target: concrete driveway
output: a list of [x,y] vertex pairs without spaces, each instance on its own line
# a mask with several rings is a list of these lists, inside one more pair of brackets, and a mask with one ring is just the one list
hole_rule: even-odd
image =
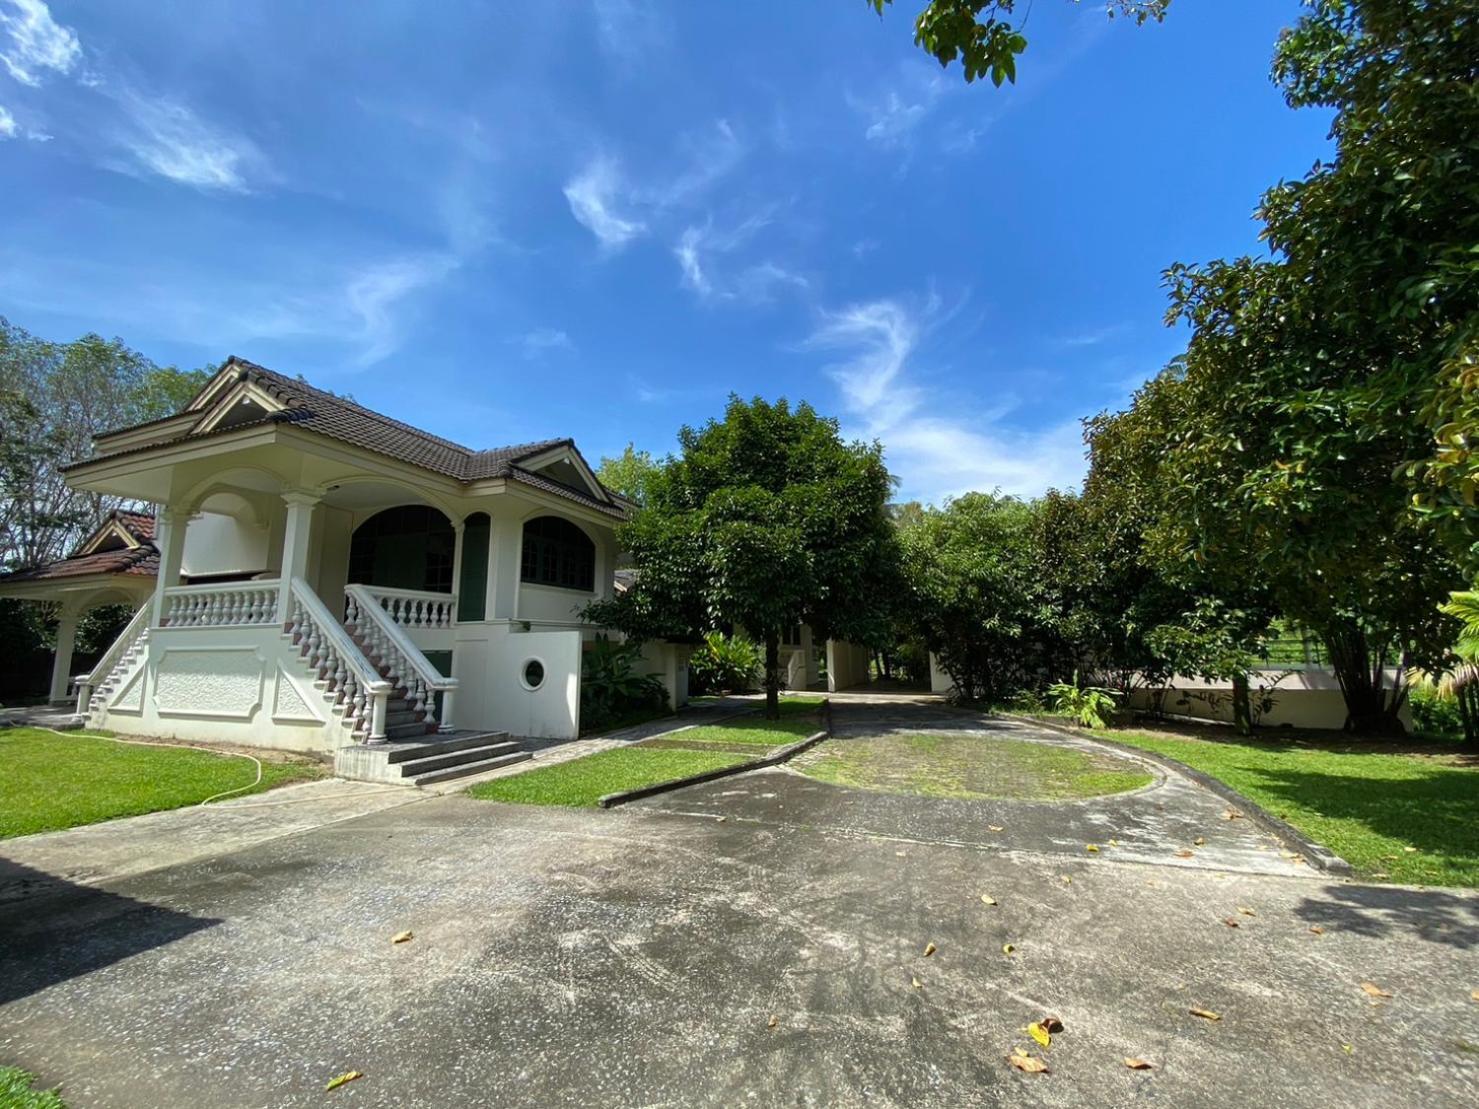
[[[1287,875],[1076,855],[1024,841],[1008,850],[798,818],[726,817],[646,810],[582,811],[513,807],[449,796],[362,816],[174,866],[0,906],[0,1057],[62,1084],[72,1106],[523,1105],[1129,1105],[1470,1106],[1479,1100],[1479,896],[1466,892],[1379,888]],[[1022,1031],[1027,1023],[1052,1012],[1066,1027],[1044,1053]],[[1004,1059],[1018,1045],[1046,1057],[1051,1074],[1020,1075]],[[327,1095],[326,1081],[353,1068],[365,1076]],[[1147,1058],[1155,1070],[1127,1070],[1125,1056]]]

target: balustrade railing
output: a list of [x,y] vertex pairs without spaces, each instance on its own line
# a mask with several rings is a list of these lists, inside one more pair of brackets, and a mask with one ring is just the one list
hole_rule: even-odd
[[419,629],[449,629],[455,622],[456,594],[359,585],[354,587],[364,597],[373,600],[397,625]]
[[129,623],[98,660],[91,673],[75,678],[78,698],[77,707],[78,714],[85,716],[90,712],[93,694],[112,679],[119,666],[146,634],[151,613],[149,604],[145,603],[135,613]]
[[[451,626],[453,604],[449,596],[376,589],[359,584],[346,587],[345,624],[360,641],[366,653],[381,666],[392,684],[405,690],[410,709],[428,723],[434,723],[441,732],[452,731],[453,696],[458,684],[456,679],[443,676],[410,639],[392,610],[382,600],[395,593],[404,599],[446,596],[445,625],[427,624],[410,626]],[[439,714],[436,702],[437,693],[443,695]]]
[[259,625],[277,623],[277,600],[280,584],[276,579],[240,583],[180,586],[165,589],[164,625],[172,628]]
[[325,685],[326,695],[334,706],[342,711],[344,723],[353,736],[367,742],[382,742],[386,737],[386,718],[389,696],[394,687],[376,671],[359,647],[302,578],[293,578],[290,609],[285,630],[309,667]]

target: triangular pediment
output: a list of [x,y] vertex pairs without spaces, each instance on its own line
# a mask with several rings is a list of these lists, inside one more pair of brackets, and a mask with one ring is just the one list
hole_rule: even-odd
[[256,422],[287,407],[280,400],[252,381],[238,381],[233,387],[221,390],[212,404],[202,412],[201,419],[191,428],[191,435],[214,430],[225,430],[235,426]]
[[528,472],[538,474],[567,487],[583,492],[602,501],[610,501],[610,496],[578,451],[573,445],[563,444],[538,455],[519,461],[520,467]]

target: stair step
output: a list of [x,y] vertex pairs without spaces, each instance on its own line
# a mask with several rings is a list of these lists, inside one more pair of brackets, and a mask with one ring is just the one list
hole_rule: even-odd
[[436,733],[436,724],[418,721],[407,722],[386,727],[386,737],[393,740],[410,739]]
[[464,731],[460,733],[453,733],[420,743],[411,743],[390,747],[387,751],[387,761],[392,764],[469,749],[499,744],[508,740],[508,733]]
[[387,728],[401,725],[422,723],[422,717],[412,710],[406,708],[393,711],[387,711],[385,721]]
[[491,759],[519,751],[519,743],[512,741],[502,741],[403,761],[398,764],[402,777],[415,778],[424,773]]
[[476,774],[526,760],[532,757],[531,752],[520,750],[499,756],[476,762],[465,763],[439,770],[431,771],[406,779],[418,785],[430,784]]

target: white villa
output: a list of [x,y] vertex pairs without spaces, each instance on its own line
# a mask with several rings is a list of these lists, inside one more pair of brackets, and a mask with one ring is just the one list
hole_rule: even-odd
[[[581,619],[583,608],[616,589],[616,529],[630,506],[602,485],[569,438],[474,451],[239,358],[231,358],[181,413],[96,437],[93,457],[67,467],[67,482],[77,488],[158,506],[155,515],[116,512],[68,559],[0,578],[0,596],[61,602],[51,699],[67,699],[77,619],[95,605],[124,602],[137,607],[133,620],[89,673],[76,677],[78,713],[93,727],[126,733],[333,753],[338,773],[357,778],[427,781],[473,773],[528,756],[511,737],[575,738],[580,732],[581,655],[600,630]],[[687,647],[659,642],[644,645],[644,659],[677,708],[687,701]],[[829,686],[867,679],[867,658],[845,644],[826,644]],[[797,639],[790,661],[790,685],[815,684],[817,650]]]

